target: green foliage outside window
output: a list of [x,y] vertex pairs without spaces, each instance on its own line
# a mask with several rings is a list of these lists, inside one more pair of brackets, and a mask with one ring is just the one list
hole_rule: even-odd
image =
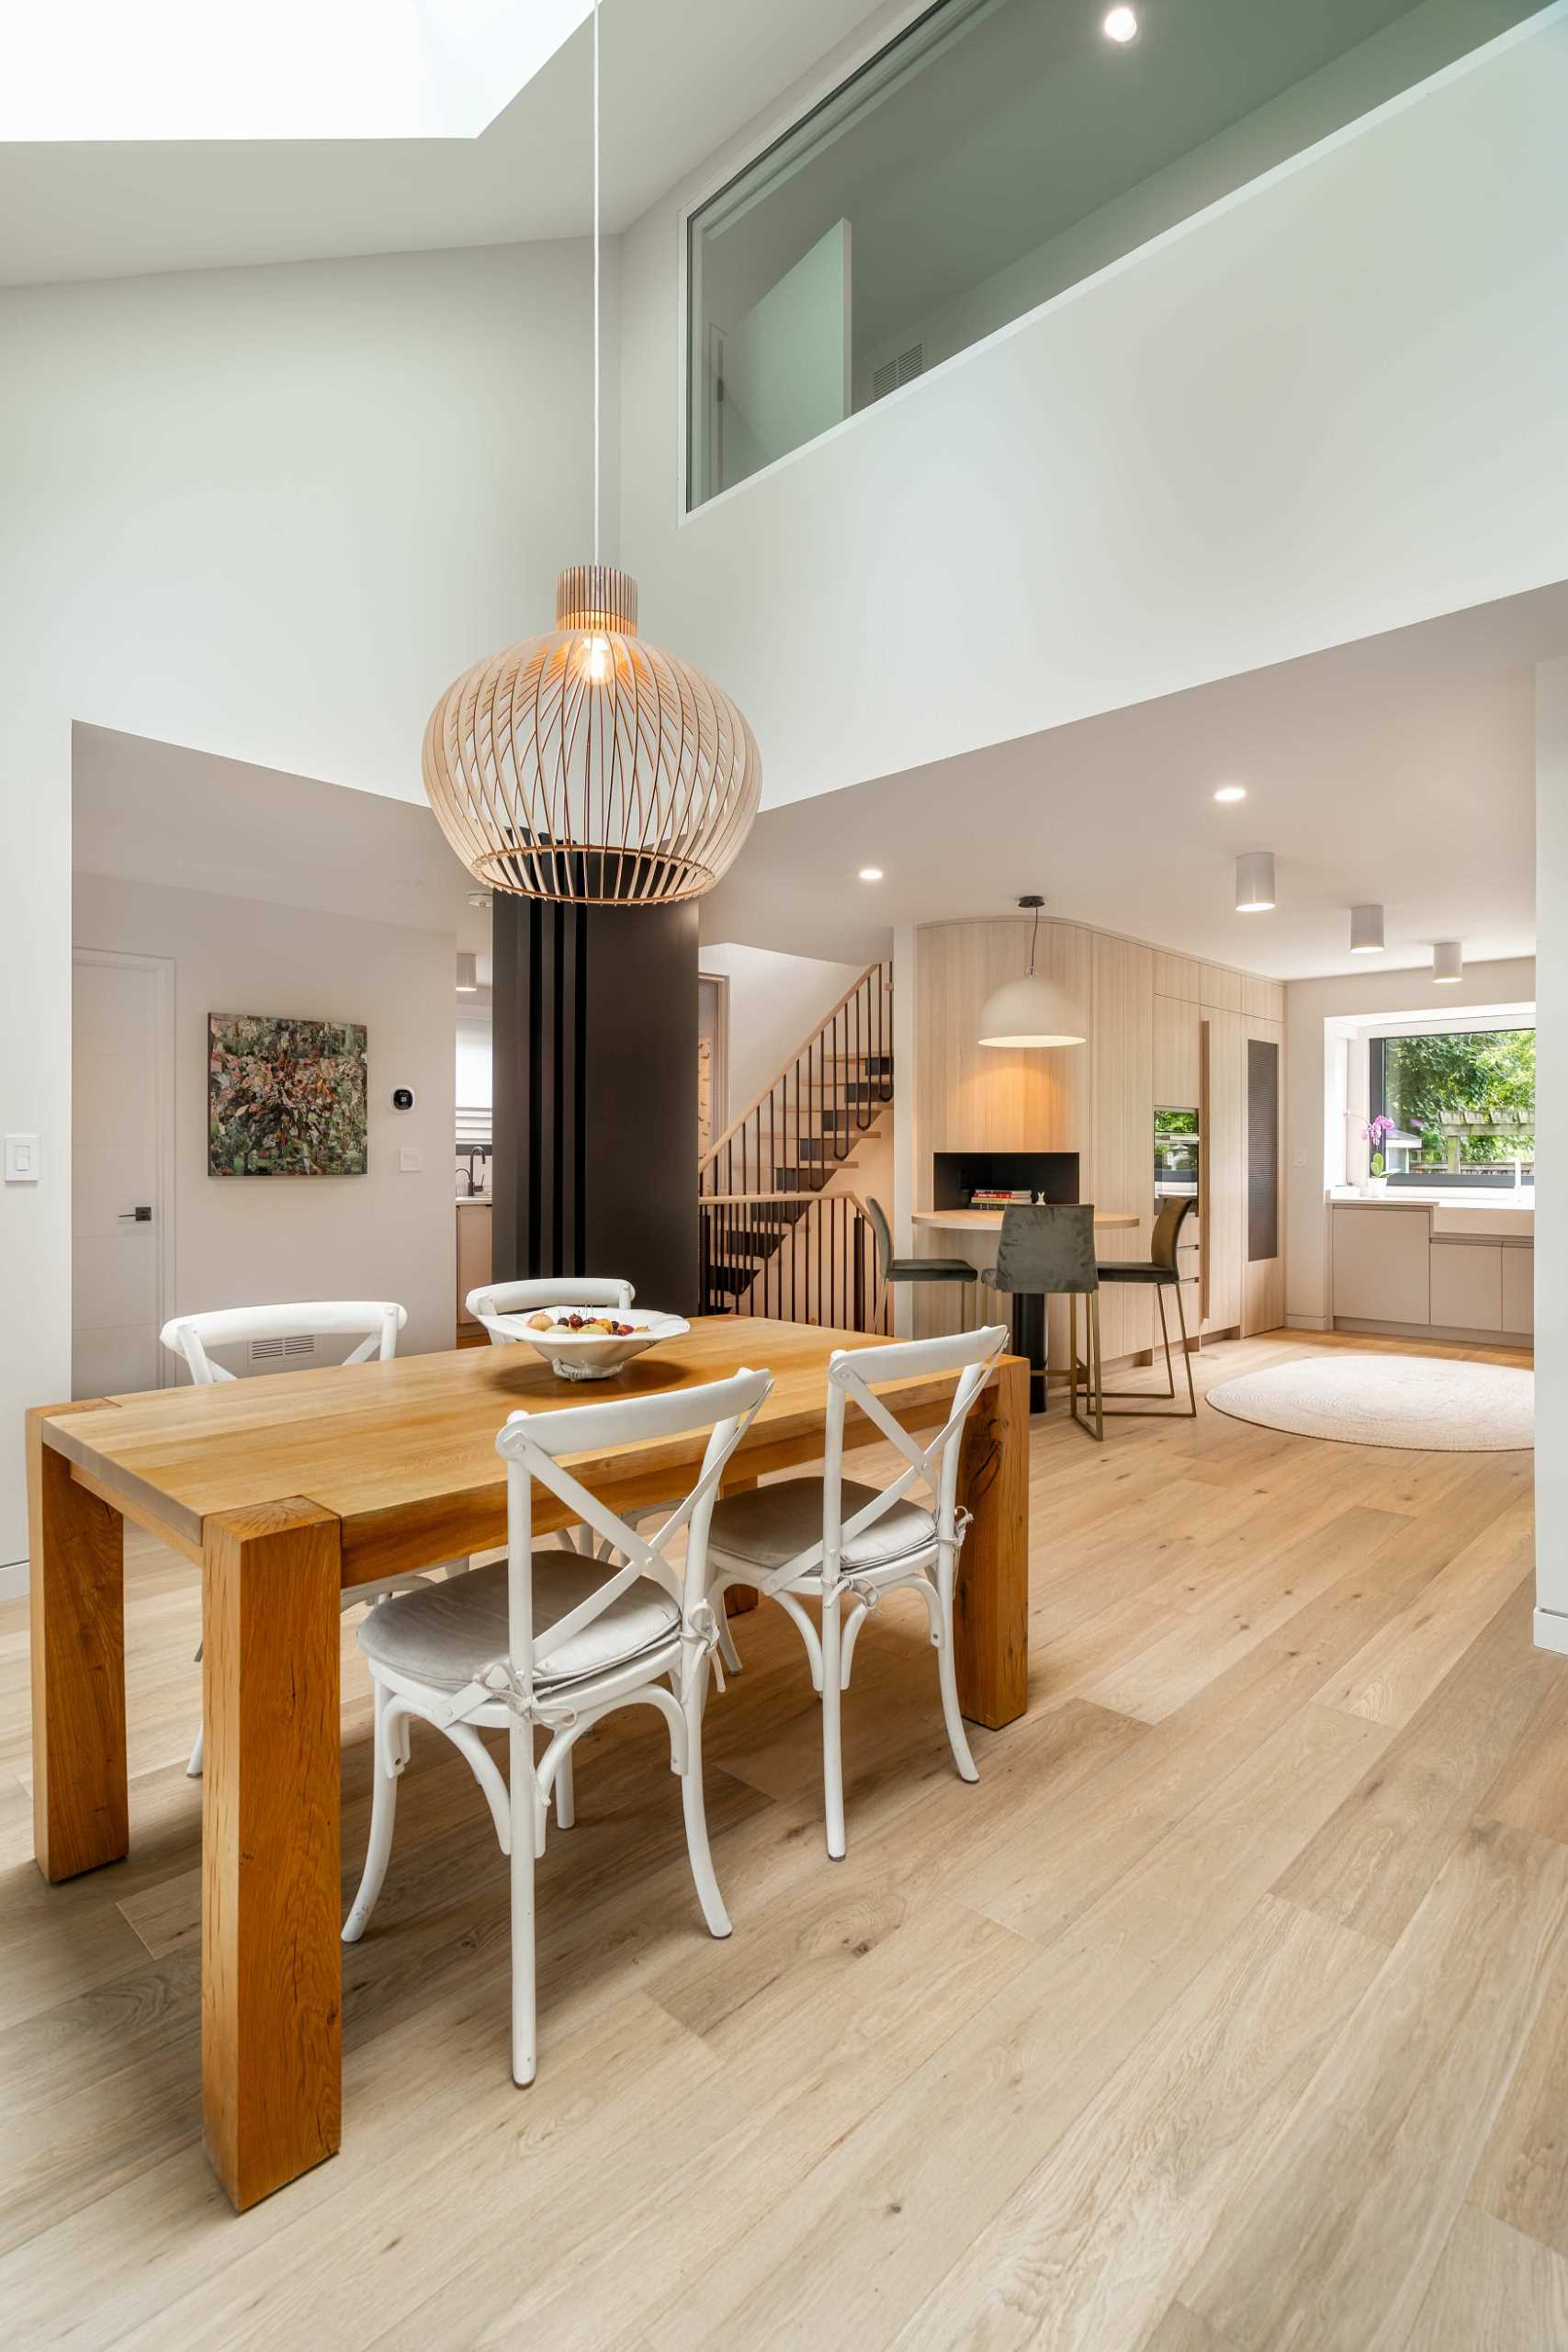
[[1420,1151],[1411,1157],[1412,1169],[1450,1165],[1457,1140],[1459,1166],[1484,1166],[1516,1159],[1533,1160],[1535,1147],[1535,1033],[1532,1028],[1493,1032],[1457,1032],[1391,1037],[1382,1042],[1381,1091],[1374,1082],[1373,1110],[1392,1117],[1400,1130],[1421,1136]]

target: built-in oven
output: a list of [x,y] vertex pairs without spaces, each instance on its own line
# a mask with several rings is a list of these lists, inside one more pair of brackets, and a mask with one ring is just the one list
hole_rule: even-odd
[[1170,1198],[1186,1197],[1198,1201],[1201,1142],[1198,1110],[1185,1107],[1159,1107],[1155,1112],[1154,1156],[1154,1192],[1156,1209]]

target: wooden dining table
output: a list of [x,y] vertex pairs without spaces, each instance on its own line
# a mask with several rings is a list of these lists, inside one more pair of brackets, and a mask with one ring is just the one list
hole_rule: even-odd
[[[203,1678],[201,2052],[205,2145],[230,2199],[242,2211],[335,2152],[341,2141],[340,1589],[500,1545],[506,1538],[505,1470],[494,1441],[508,1414],[690,1386],[747,1366],[772,1370],[775,1385],[728,1467],[727,1492],[821,1455],[829,1353],[877,1343],[866,1335],[734,1316],[703,1318],[593,1391],[558,1381],[526,1346],[477,1349],[40,1408],[28,1414],[35,1855],[51,1883],[124,1859],[129,1849],[123,1593],[123,1522],[150,1531],[201,1570]],[[957,1675],[964,1713],[994,1729],[1023,1714],[1027,1682],[1027,1365],[1002,1357],[964,1430],[960,1491],[972,1515],[957,1595]],[[702,1451],[701,1436],[577,1458],[575,1474],[623,1512],[693,1483]],[[913,1429],[943,1419],[952,1381],[891,1383],[882,1391]],[[563,1507],[541,1491],[533,1509],[538,1532],[566,1524]]]

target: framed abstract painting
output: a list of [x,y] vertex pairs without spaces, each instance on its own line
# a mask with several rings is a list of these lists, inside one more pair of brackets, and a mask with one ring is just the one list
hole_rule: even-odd
[[211,1013],[209,1025],[209,1169],[212,1176],[358,1176],[367,1171],[367,1031],[364,1025],[270,1016]]

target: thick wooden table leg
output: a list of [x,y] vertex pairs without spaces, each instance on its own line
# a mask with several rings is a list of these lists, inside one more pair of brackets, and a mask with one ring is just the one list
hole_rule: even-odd
[[336,2151],[341,2138],[341,2014],[339,1736],[340,1525],[334,1515],[297,1498],[208,1518],[204,1527],[204,1713],[202,1967],[203,2130],[208,2154],[236,2209],[243,2210]]
[[[730,1585],[725,1590],[725,1613],[732,1617],[756,1610],[759,1605],[759,1595],[755,1588],[745,1585]],[[726,1497],[755,1489],[759,1482],[755,1476],[739,1476],[724,1479],[720,1491]]]
[[958,1491],[973,1515],[961,1556],[956,1599],[956,1670],[961,1710],[965,1717],[988,1728],[998,1729],[1025,1713],[1028,1684],[1028,1440],[1031,1374],[1029,1364],[1013,1360],[1000,1365],[997,1381],[978,1397],[965,1428]]
[[[73,1481],[68,1461],[44,1440],[42,1410],[27,1415],[29,1521],[33,1803],[36,1859],[45,1878],[55,1883],[125,1857],[129,1848],[123,1604],[123,1523],[118,1514]],[[48,1408],[57,1417],[73,1407]]]

